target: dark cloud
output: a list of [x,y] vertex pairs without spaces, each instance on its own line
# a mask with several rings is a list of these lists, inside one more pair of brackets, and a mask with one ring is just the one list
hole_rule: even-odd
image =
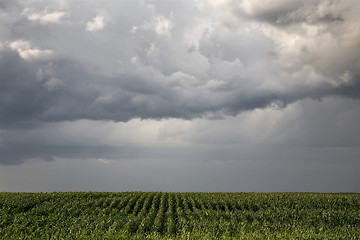
[[229,7],[236,15],[239,15],[253,19],[258,20],[269,22],[276,23],[284,16],[291,12],[295,11],[304,5],[305,1],[286,1],[279,0],[275,1],[264,1],[266,2],[260,1],[228,1]]
[[227,7],[237,16],[254,20],[267,22],[273,24],[281,26],[299,23],[309,23],[313,24],[320,23],[325,23],[344,22],[344,16],[351,7],[356,5],[356,1],[347,1],[345,4],[338,1],[326,0],[318,0],[314,1],[298,0],[284,1],[280,0],[272,1],[235,1],[229,0],[227,3]]
[[355,77],[354,84],[350,85],[341,86],[330,91],[330,94],[341,96],[343,96],[355,99],[359,99],[360,97],[360,77],[359,75]]
[[314,100],[302,100],[279,109],[278,104],[262,110],[244,112],[236,117],[213,120],[199,119],[195,121],[174,120],[163,120],[159,123],[153,120],[134,120],[124,123],[89,121],[80,121],[48,124],[39,128],[27,129],[13,129],[3,130],[0,144],[2,153],[0,160],[2,164],[12,165],[22,163],[27,159],[41,158],[47,160],[58,158],[79,159],[105,159],[116,160],[139,159],[170,159],[202,161],[250,161],[259,162],[268,161],[276,163],[283,162],[308,162],[317,161],[322,163],[344,161],[356,165],[360,143],[359,132],[355,126],[360,118],[358,100],[330,97],[322,101]]
[[31,143],[27,142],[23,143],[12,143],[6,142],[1,144],[1,156],[0,160],[1,164],[9,165],[20,164],[29,159],[41,159],[47,161],[53,161],[55,157],[78,159],[102,159],[100,158],[109,159],[132,159],[137,158],[139,151],[134,151],[135,149],[131,147],[124,147],[118,146],[114,147],[108,146],[75,145],[51,145],[39,142],[37,143]]
[[33,66],[23,61],[15,52],[9,51],[1,52],[0,66],[1,78],[1,89],[0,87],[1,95],[1,127],[3,128],[12,124],[16,124],[30,122],[45,110],[51,99],[49,95],[43,92],[42,87],[40,82],[36,81],[36,71]]
[[[358,100],[329,97],[320,101],[307,99],[290,104],[283,109],[269,108],[245,112],[235,117],[213,120],[199,119],[188,121],[177,119],[156,121],[152,120],[134,120],[124,123],[89,121],[83,121],[52,123],[37,129],[14,129],[2,130],[0,176],[2,189],[10,191],[47,191],[92,190],[127,191],[131,190],[198,191],[358,191],[358,179],[360,135],[356,127],[360,118]],[[40,158],[47,162],[33,160]]]
[[282,93],[268,90],[252,90],[248,91],[238,84],[239,79],[233,78],[225,85],[220,88],[206,89],[206,85],[181,89],[168,84],[168,79],[162,75],[157,79],[146,72],[142,72],[130,74],[120,74],[116,76],[106,76],[89,72],[81,65],[68,60],[56,60],[51,65],[35,64],[21,59],[15,52],[8,50],[3,52],[0,63],[1,79],[1,106],[1,127],[17,127],[28,123],[62,121],[82,119],[123,121],[127,121],[133,118],[167,118],[172,117],[188,119],[199,117],[208,112],[215,112],[222,111],[229,114],[235,115],[242,111],[265,107],[275,102],[280,102],[283,106],[297,100],[308,97],[319,98],[331,95],[339,95],[359,98],[358,90],[359,82],[357,78],[351,86],[344,86],[313,89],[304,88]]
[[0,9],[4,11],[11,7],[12,6],[16,5],[17,1],[5,0],[1,2],[0,5]]
[[[81,15],[53,22],[52,18],[48,17],[41,23],[28,19],[23,13],[20,18],[10,14],[4,14],[11,19],[4,24],[12,31],[6,33],[2,38],[4,42],[0,63],[2,91],[1,109],[2,113],[1,126],[6,127],[22,125],[29,123],[75,120],[80,119],[126,121],[135,118],[167,118],[172,117],[190,119],[203,116],[210,112],[221,112],[235,115],[242,111],[269,106],[274,102],[281,102],[283,106],[297,100],[310,97],[317,98],[336,94],[345,96],[358,97],[358,63],[354,62],[356,55],[340,54],[341,63],[331,68],[327,67],[328,60],[319,56],[323,50],[313,50],[305,45],[298,56],[288,55],[279,51],[272,57],[265,54],[276,46],[277,42],[256,27],[246,32],[236,31],[220,26],[211,30],[204,28],[203,34],[198,37],[197,48],[189,52],[180,34],[185,33],[188,22],[175,22],[181,15],[169,5],[175,12],[166,13],[164,5],[157,13],[156,3],[145,5],[134,3],[128,7],[145,12],[144,19],[135,18],[131,15],[116,16],[111,14],[112,8],[105,8],[97,13],[86,12]],[[242,7],[242,11],[252,12],[254,18],[262,19],[273,23],[274,16],[286,16],[293,12],[302,15],[305,2],[292,1],[288,2],[279,1],[272,7],[255,2]],[[99,33],[90,33],[86,31],[86,20],[90,21],[97,14],[109,19]],[[22,6],[34,9],[30,14],[38,14],[36,19],[57,10],[53,7],[45,11],[41,6]],[[321,1],[305,7],[324,8],[324,11],[334,11],[335,3],[325,4]],[[80,10],[76,4],[60,10],[64,12]],[[289,57],[293,59],[301,58],[289,68],[285,61]],[[50,51],[52,55],[48,62],[40,60]],[[195,65],[204,66],[199,68],[189,66],[187,60],[193,60]],[[170,39],[173,31],[180,39]],[[288,82],[298,82],[293,86],[287,86]],[[22,12],[22,8],[18,5],[15,11]],[[192,9],[185,3],[184,9]],[[267,87],[269,83],[277,87]],[[342,78],[345,83],[338,83]],[[136,32],[131,32],[135,26]],[[118,9],[122,5],[115,5]],[[335,82],[330,84],[325,81]]]

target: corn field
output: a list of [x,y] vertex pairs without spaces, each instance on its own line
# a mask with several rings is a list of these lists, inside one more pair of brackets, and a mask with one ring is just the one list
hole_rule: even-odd
[[9,193],[1,192],[0,197],[0,239],[177,239],[359,239],[360,233],[360,194],[278,193],[175,193],[153,192],[122,192],[118,193],[86,192],[63,193],[59,192],[51,193]]

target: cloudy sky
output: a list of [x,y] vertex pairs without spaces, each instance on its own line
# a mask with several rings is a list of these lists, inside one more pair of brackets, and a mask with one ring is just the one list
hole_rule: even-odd
[[1,0],[0,8],[0,191],[295,191],[338,192],[360,192],[360,4],[358,0],[188,0],[184,1],[158,0],[147,1],[97,0]]

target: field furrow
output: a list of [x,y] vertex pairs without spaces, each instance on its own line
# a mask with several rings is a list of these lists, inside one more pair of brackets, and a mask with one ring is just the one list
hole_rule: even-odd
[[304,193],[200,193],[126,192],[119,193],[0,193],[0,239],[152,239],[267,239],[356,239],[360,234],[360,194],[326,194]]

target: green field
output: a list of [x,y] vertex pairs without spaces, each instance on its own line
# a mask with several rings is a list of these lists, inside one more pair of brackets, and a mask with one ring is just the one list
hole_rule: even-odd
[[146,239],[289,239],[360,239],[360,194],[274,193],[165,193],[159,192],[81,193],[9,193],[1,192],[0,197],[0,239]]

